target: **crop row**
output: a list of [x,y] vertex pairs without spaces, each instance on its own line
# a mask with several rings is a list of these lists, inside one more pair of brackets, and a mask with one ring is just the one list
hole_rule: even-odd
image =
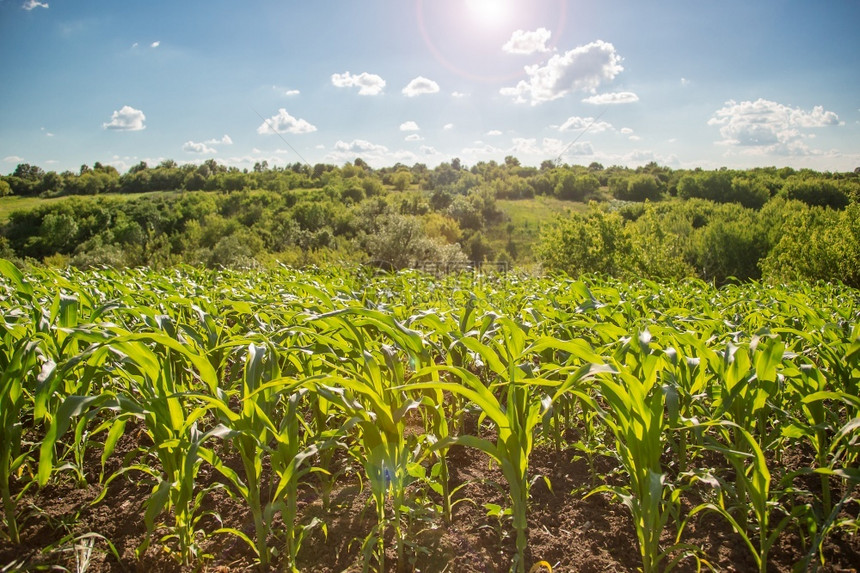
[[[506,480],[508,507],[498,510],[516,537],[512,571],[527,571],[530,456],[537,444],[546,444],[565,456],[614,457],[620,480],[599,476],[586,495],[606,494],[629,508],[645,573],[686,565],[715,568],[714,556],[685,541],[685,527],[704,512],[722,517],[745,544],[762,573],[779,535],[790,529],[802,537],[804,556],[798,567],[813,569],[827,562],[822,547],[830,535],[856,535],[860,476],[860,294],[835,285],[775,287],[754,283],[719,288],[695,280],[677,284],[625,283],[597,278],[575,281],[563,277],[372,275],[360,270],[241,272],[211,272],[185,268],[162,272],[21,270],[0,259],[0,481],[4,511],[2,535],[19,544],[20,501],[28,490],[71,476],[81,487],[99,482],[104,496],[111,481],[133,473],[151,481],[151,494],[142,510],[150,536],[137,551],[145,551],[157,529],[170,532],[157,540],[185,564],[198,563],[200,534],[228,533],[246,541],[262,566],[298,570],[302,540],[309,528],[327,525],[305,520],[296,507],[300,487],[312,487],[326,510],[339,477],[337,458],[348,457],[362,467],[377,523],[360,542],[364,570],[404,570],[410,559],[414,488],[424,488],[438,523],[451,523],[462,497],[449,478],[451,447],[475,448],[497,465]],[[204,464],[221,475],[221,486],[245,503],[253,519],[253,532],[234,528],[200,531],[208,491],[197,480]],[[117,472],[92,476],[83,464],[87,450],[100,450],[103,469],[125,433],[132,427],[146,436]],[[798,450],[804,463],[788,468],[783,460]],[[395,546],[387,563],[386,538]]]

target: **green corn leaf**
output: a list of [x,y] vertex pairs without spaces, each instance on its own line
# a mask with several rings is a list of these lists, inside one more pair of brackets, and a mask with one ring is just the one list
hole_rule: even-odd
[[151,534],[155,527],[155,520],[160,513],[164,510],[168,503],[170,496],[172,485],[167,480],[160,480],[152,494],[144,503],[145,508],[144,521],[147,531]]
[[74,418],[83,414],[88,410],[102,407],[106,405],[115,406],[117,401],[111,393],[94,396],[70,396],[65,399],[58,410],[56,417],[49,426],[40,448],[40,455],[37,479],[40,486],[47,484],[53,469],[54,447],[57,441],[67,430]]
[[0,259],[0,273],[1,273],[12,282],[18,292],[29,296],[33,296],[33,287],[29,282],[25,280],[23,273],[12,263],[5,259]]

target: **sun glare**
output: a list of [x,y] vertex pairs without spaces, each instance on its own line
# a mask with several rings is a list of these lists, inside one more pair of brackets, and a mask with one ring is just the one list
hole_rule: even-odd
[[471,16],[481,24],[489,26],[494,26],[505,22],[510,14],[509,0],[466,0],[466,6]]

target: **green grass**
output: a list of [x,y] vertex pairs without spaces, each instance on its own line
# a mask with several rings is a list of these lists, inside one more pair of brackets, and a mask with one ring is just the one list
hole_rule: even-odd
[[[27,210],[32,209],[44,204],[60,202],[70,198],[71,196],[56,197],[50,198],[9,196],[5,197],[0,197],[0,223],[5,222],[13,212],[21,210]],[[130,200],[145,197],[150,197],[171,196],[180,192],[174,191],[158,191],[156,192],[151,192],[131,194],[122,194],[116,193],[97,195],[77,195],[73,196],[85,200],[92,200],[98,197],[108,197],[121,200]]]
[[587,204],[562,200],[543,196],[538,196],[531,199],[507,200],[497,200],[497,206],[507,216],[505,221],[487,228],[486,235],[496,252],[506,250],[508,244],[512,243],[515,259],[523,263],[534,262],[535,258],[533,250],[540,238],[541,228],[545,225],[554,221],[558,216],[573,212],[579,212],[587,210]]

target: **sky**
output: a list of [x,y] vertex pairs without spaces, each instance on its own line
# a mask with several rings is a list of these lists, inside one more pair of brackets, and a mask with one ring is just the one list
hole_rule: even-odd
[[280,167],[297,162],[343,164],[360,158],[374,167],[421,163],[432,167],[457,157],[466,165],[513,156],[526,166],[549,160],[571,164],[637,167],[653,161],[673,168],[786,166],[824,171],[852,171],[860,165],[860,0],[659,0],[247,0],[242,2],[223,0],[0,0],[0,173],[10,173],[22,161],[59,172],[99,161],[124,171],[144,160],[152,166],[165,159],[194,164],[212,158],[223,164],[249,168],[259,161]]

